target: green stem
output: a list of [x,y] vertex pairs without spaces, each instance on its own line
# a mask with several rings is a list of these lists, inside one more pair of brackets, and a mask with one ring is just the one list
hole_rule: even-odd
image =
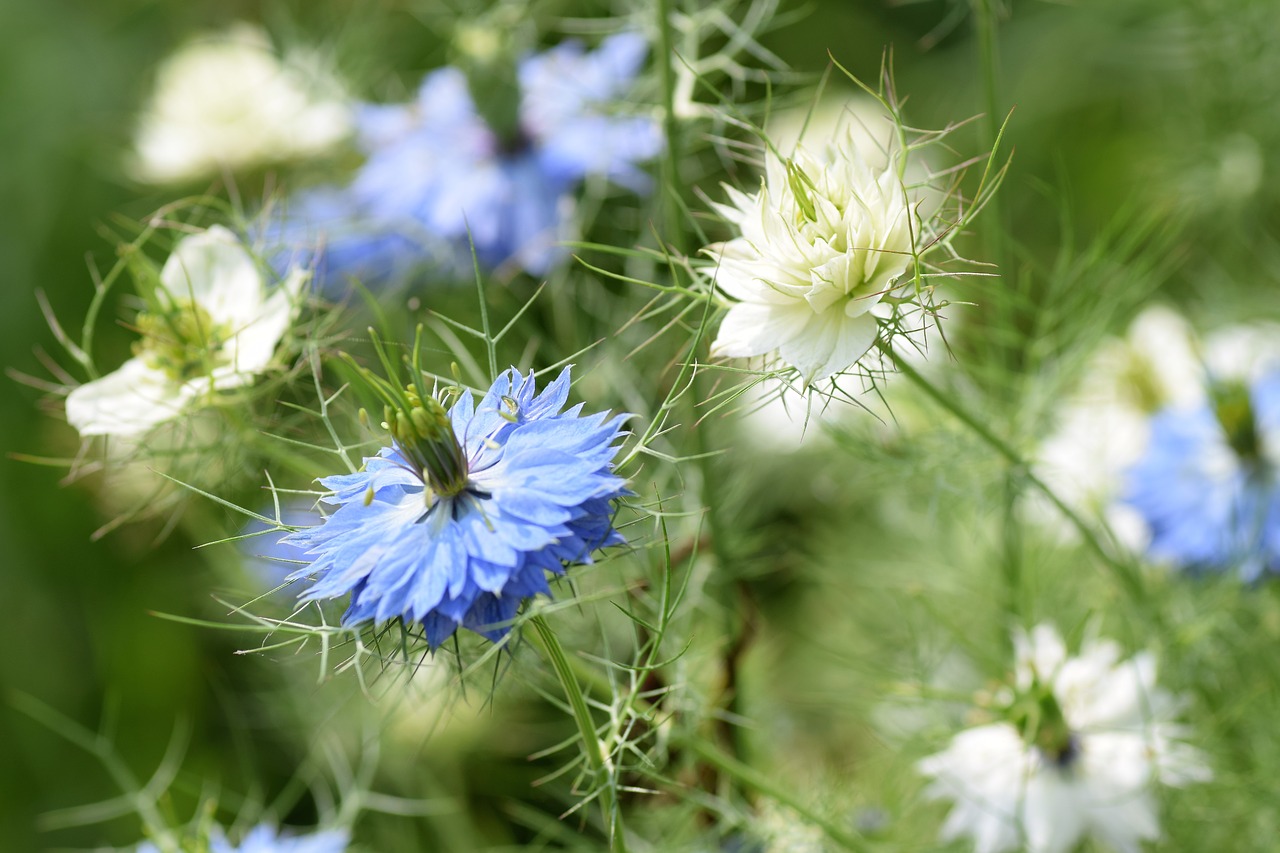
[[[999,95],[999,51],[997,37],[998,25],[995,5],[998,0],[971,0],[983,83],[984,143],[988,149],[994,148],[1001,131],[1003,112]],[[1004,263],[1004,222],[1002,214],[1000,197],[996,193],[987,203],[987,220],[990,226],[984,232],[986,248],[990,259],[1002,269],[1007,269]]]
[[1137,602],[1145,602],[1145,589],[1140,573],[1132,562],[1114,556],[1103,543],[1095,529],[1057,495],[1055,491],[1039,478],[1016,450],[957,402],[941,391],[917,371],[888,345],[878,342],[877,346],[884,355],[893,362],[898,371],[909,379],[931,399],[967,427],[979,438],[1008,462],[1019,476],[1044,495],[1078,532],[1087,546],[1108,566],[1129,595]]
[[[824,831],[834,841],[847,850],[860,851],[869,849],[869,845],[852,830],[841,827],[818,813],[804,802],[780,786],[779,782],[695,735],[673,730],[671,735],[672,743],[689,750],[742,787],[789,807],[803,818]],[[589,690],[611,697],[614,687],[606,677],[580,660],[574,659],[567,662],[576,675],[581,677]],[[658,711],[655,705],[642,697],[632,694],[629,699],[637,714],[652,720]],[[580,684],[575,676],[573,684]]]
[[655,5],[658,33],[658,63],[663,99],[663,121],[666,144],[665,154],[662,163],[662,205],[664,237],[677,253],[683,254],[685,250],[681,217],[679,162],[682,152],[682,142],[679,124],[675,112],[675,94],[676,84],[674,64],[677,60],[673,43],[670,0],[657,0]]
[[1003,518],[1003,574],[1006,597],[1004,618],[997,628],[1001,645],[1009,648],[1012,635],[1011,629],[1015,626],[1021,609],[1022,577],[1022,560],[1023,556],[1021,524],[1017,514],[1018,500],[1023,490],[1023,481],[1020,468],[1009,462],[1005,472]]
[[595,781],[599,784],[599,798],[606,828],[610,841],[610,849],[616,853],[626,853],[625,833],[617,803],[612,779],[608,777],[605,756],[586,699],[573,667],[553,631],[542,615],[536,615],[531,618],[547,658],[557,675],[580,733],[587,762]]

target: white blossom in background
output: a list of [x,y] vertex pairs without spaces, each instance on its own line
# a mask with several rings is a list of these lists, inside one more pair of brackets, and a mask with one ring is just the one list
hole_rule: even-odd
[[[879,394],[860,394],[857,408],[829,399],[815,399],[796,386],[792,388],[773,383],[759,383],[744,395],[742,418],[738,419],[746,437],[755,445],[774,451],[792,452],[823,437],[823,424],[863,422],[864,407],[885,424],[897,421],[898,407],[892,397],[894,386],[881,387]],[[866,94],[846,92],[824,98],[812,107],[787,108],[772,115],[766,127],[767,136],[784,155],[816,140],[837,139],[854,148],[869,169],[880,172],[892,166],[892,154],[898,147],[896,124],[883,105]],[[904,324],[905,330],[890,341],[896,352],[920,370],[928,370],[927,355],[944,347],[935,319],[929,312],[917,311]],[[941,199],[925,186],[927,175],[924,163],[917,158],[908,162],[905,178],[908,185],[917,184],[920,190],[911,192],[912,203],[917,212],[936,209]]]
[[727,187],[731,204],[715,206],[719,213],[740,231],[740,237],[704,249],[716,262],[712,274],[718,289],[733,300],[711,347],[714,356],[751,357],[773,354],[797,370],[806,385],[850,369],[874,345],[889,295],[907,296],[906,285],[897,284],[910,267],[921,227],[893,162],[886,168],[873,168],[859,148],[854,132],[848,129],[814,154],[802,144],[787,161],[769,154],[762,189],[751,195]]
[[154,91],[138,122],[132,171],[142,181],[159,184],[207,178],[224,171],[277,163],[322,153],[350,134],[351,111],[341,86],[324,69],[317,57],[300,51],[282,59],[276,55],[265,33],[249,24],[239,24],[226,31],[190,41],[162,63],[157,72]]
[[1138,853],[1142,843],[1160,838],[1155,787],[1208,781],[1212,776],[1199,751],[1181,741],[1186,729],[1174,721],[1180,702],[1156,685],[1156,665],[1152,654],[1144,652],[1124,660],[1117,644],[1100,638],[1086,642],[1077,656],[1071,656],[1054,628],[1044,624],[1016,637],[1016,666],[1012,687],[1000,692],[992,703],[995,721],[959,732],[944,750],[921,761],[917,769],[931,780],[925,796],[954,803],[940,831],[944,842],[969,836],[977,853],[1025,850],[1035,853],[1069,853],[1087,837],[1121,853]]
[[[1069,505],[1106,520],[1113,532],[1130,548],[1144,549],[1150,536],[1137,510],[1117,502],[1125,473],[1139,460],[1148,444],[1151,416],[1166,408],[1194,408],[1205,401],[1209,379],[1250,381],[1259,378],[1266,366],[1280,360],[1280,326],[1263,324],[1226,326],[1200,340],[1184,318],[1171,309],[1155,305],[1144,310],[1132,322],[1125,336],[1105,341],[1090,360],[1078,388],[1068,397],[1055,419],[1059,427],[1040,445],[1035,472]],[[1035,520],[1056,528],[1067,539],[1075,534],[1053,507],[1039,495],[1029,493],[1027,508]]]
[[134,356],[112,373],[72,389],[66,400],[66,420],[85,437],[100,435],[137,436],[208,400],[213,393],[249,385],[270,365],[279,342],[289,328],[309,273],[297,268],[269,294],[262,272],[233,233],[219,225],[180,240],[162,268],[153,301],[136,321],[143,338],[134,344]]

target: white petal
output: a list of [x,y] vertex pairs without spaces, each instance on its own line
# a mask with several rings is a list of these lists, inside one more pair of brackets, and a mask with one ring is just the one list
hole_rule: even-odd
[[792,336],[779,347],[781,357],[800,371],[805,382],[811,383],[848,369],[869,350],[876,338],[879,325],[873,316],[866,314],[850,319],[837,307],[820,314],[811,314],[808,322],[801,333]]
[[813,313],[804,302],[794,302],[789,305],[766,305],[750,302],[744,302],[732,306],[722,322],[711,350],[713,356],[748,357],[762,355],[777,350],[780,346],[803,333]]
[[124,363],[117,371],[78,387],[69,394],[66,401],[66,419],[82,436],[105,435],[139,435],[154,426],[178,415],[196,395],[173,382],[165,372],[149,367],[138,357]]
[[238,330],[223,348],[231,361],[231,368],[239,373],[254,374],[262,372],[270,362],[280,340],[288,329],[296,310],[301,289],[310,276],[310,272],[294,268],[272,296],[262,305],[260,314],[248,325]]
[[162,269],[161,283],[175,299],[193,300],[208,312],[212,320],[236,330],[246,327],[258,317],[264,297],[262,276],[250,256],[233,233],[222,226],[213,226],[204,232],[184,238],[175,247]]

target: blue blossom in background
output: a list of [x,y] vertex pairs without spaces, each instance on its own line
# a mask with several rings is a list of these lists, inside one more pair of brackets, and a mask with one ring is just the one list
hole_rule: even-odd
[[[210,840],[209,853],[343,853],[349,845],[349,834],[344,830],[329,830],[303,836],[291,836],[280,834],[275,828],[265,825],[261,825],[249,831],[239,845],[230,844],[220,830],[215,830],[214,836]],[[159,853],[159,849],[153,843],[144,843],[137,848],[137,853]]]
[[1150,555],[1192,569],[1236,569],[1244,580],[1253,581],[1264,571],[1280,571],[1280,372],[1272,372],[1251,383],[1218,383],[1209,402],[1197,408],[1168,408],[1152,418],[1149,444],[1144,456],[1129,470],[1123,500],[1138,510],[1151,529]]
[[539,276],[565,255],[557,243],[571,236],[572,193],[583,179],[596,175],[638,192],[647,192],[651,179],[637,164],[658,154],[664,142],[653,118],[618,114],[618,100],[631,86],[647,55],[647,43],[636,33],[610,36],[593,52],[574,40],[525,58],[517,65],[518,113],[515,132],[507,138],[494,131],[475,104],[465,73],[449,66],[428,74],[412,104],[362,106],[356,112],[357,142],[367,159],[347,187],[315,190],[291,200],[283,216],[268,226],[267,245],[319,248],[318,276],[355,277],[367,282],[387,279],[427,262],[464,275],[471,267],[470,242],[486,268],[510,263]]
[[398,617],[421,624],[433,649],[463,626],[496,641],[505,635],[523,600],[538,594],[550,594],[545,573],[562,574],[566,564],[589,562],[595,549],[624,542],[612,525],[613,501],[628,493],[623,480],[611,472],[624,415],[581,415],[581,404],[563,411],[571,384],[568,368],[539,394],[532,373],[525,378],[514,368],[502,374],[477,405],[465,392],[447,414],[436,400],[412,398],[411,407],[387,411],[393,444],[365,462],[362,472],[320,480],[333,494],[322,500],[338,508],[320,525],[288,535],[283,541],[303,549],[315,563],[290,577],[316,577],[304,599],[330,599],[352,594],[343,624],[380,623]]

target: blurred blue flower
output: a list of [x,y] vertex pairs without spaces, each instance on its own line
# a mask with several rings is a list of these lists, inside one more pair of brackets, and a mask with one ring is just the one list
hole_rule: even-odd
[[[477,405],[465,392],[447,414],[435,403],[440,419],[435,439],[419,439],[390,425],[396,439],[355,474],[333,476],[320,480],[333,494],[322,500],[338,507],[323,524],[291,534],[282,540],[304,550],[315,562],[291,576],[317,578],[304,599],[330,599],[352,594],[343,624],[380,623],[398,617],[421,624],[433,649],[463,626],[496,641],[505,635],[523,600],[538,594],[550,594],[545,573],[562,574],[566,564],[590,562],[594,549],[624,541],[612,526],[612,502],[627,493],[624,481],[611,472],[624,415],[581,415],[581,404],[563,411],[571,381],[567,367],[553,383],[537,394],[533,373],[525,378],[513,368],[500,376]],[[417,424],[433,410],[428,405],[400,419]]]
[[606,39],[591,53],[574,40],[525,58],[518,65],[519,104],[517,138],[501,139],[479,113],[462,70],[448,66],[428,74],[412,104],[360,106],[356,119],[358,143],[367,158],[347,187],[323,189],[299,196],[267,230],[267,245],[319,247],[318,276],[355,277],[368,283],[389,279],[421,264],[433,264],[455,274],[467,274],[471,267],[470,242],[484,267],[510,263],[539,276],[565,255],[557,243],[571,235],[572,192],[586,176],[600,176],[639,193],[649,191],[650,179],[636,164],[657,155],[664,142],[653,118],[615,114],[609,110],[626,93],[643,64],[648,48],[643,36],[625,32]]
[[1150,441],[1144,456],[1129,470],[1122,500],[1137,509],[1151,529],[1150,555],[1193,570],[1235,569],[1244,580],[1253,581],[1264,571],[1280,571],[1280,371],[1247,384],[1215,384],[1210,402],[1198,408],[1167,408],[1152,419]]
[[[266,825],[260,825],[250,831],[239,845],[230,844],[220,830],[215,829],[215,834],[210,840],[209,853],[342,853],[348,848],[349,836],[345,830],[329,830],[303,836],[288,836],[280,834],[276,829]],[[148,842],[137,847],[137,853],[159,853],[159,849],[153,844]]]

